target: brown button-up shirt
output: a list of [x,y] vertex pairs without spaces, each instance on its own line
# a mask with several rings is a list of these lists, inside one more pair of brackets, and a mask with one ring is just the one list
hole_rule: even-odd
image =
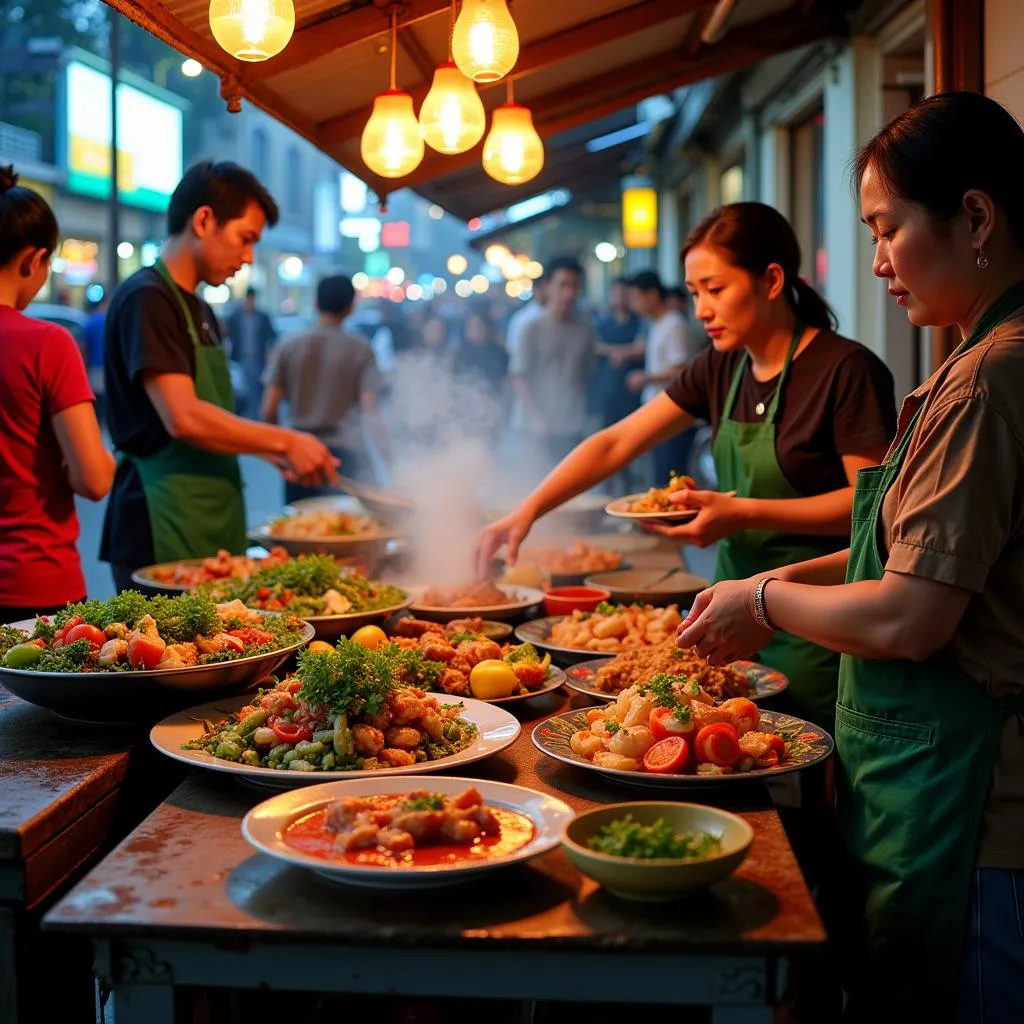
[[[923,402],[928,401],[899,474],[882,503],[882,538],[888,550],[885,570],[918,576],[970,591],[973,595],[944,655],[997,699],[1016,695],[1024,689],[1024,308],[967,351],[949,362],[907,398],[900,416],[899,435]],[[1005,722],[999,756],[982,823],[977,866],[1024,869],[1024,716],[1016,715]]]

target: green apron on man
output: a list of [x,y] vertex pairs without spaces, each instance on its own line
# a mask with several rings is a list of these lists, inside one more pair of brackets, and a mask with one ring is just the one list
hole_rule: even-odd
[[[1000,702],[953,663],[946,650],[921,663],[842,656],[837,711],[837,807],[845,864],[841,867],[841,917],[836,937],[851,946],[843,955],[852,1020],[878,1022],[954,1016],[961,973],[961,952],[981,819],[1007,717],[1024,711],[1024,698]],[[882,501],[900,471],[926,399],[884,464],[858,471],[847,582],[882,579],[885,554],[880,548]],[[995,303],[960,347],[959,355],[1024,304],[1024,285],[1018,285]]]
[[[733,378],[712,449],[719,487],[724,491],[735,491],[738,497],[769,500],[804,498],[790,483],[780,467],[776,450],[776,419],[789,368],[803,332],[803,325],[797,322],[771,402],[763,410],[764,422],[744,423],[730,419],[750,358],[745,354]],[[789,712],[833,733],[839,655],[788,633],[778,633],[758,654],[758,659],[789,677],[790,688],[772,701],[771,709]],[[718,542],[715,580],[742,579],[795,563],[832,553],[844,546],[837,537],[801,536],[770,530],[745,530]]]
[[[236,456],[210,452],[172,438],[162,449],[150,456],[129,456],[139,472],[148,510],[156,562],[163,563],[215,555],[222,548],[236,554],[243,553],[247,545],[245,513],[239,464]],[[227,355],[222,345],[204,345],[191,312],[163,262],[158,260],[155,268],[167,284],[182,310],[193,346],[195,363],[195,391],[198,398],[234,413],[234,400]]]

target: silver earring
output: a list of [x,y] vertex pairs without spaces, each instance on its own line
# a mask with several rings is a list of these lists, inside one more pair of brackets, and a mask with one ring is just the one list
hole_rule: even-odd
[[988,268],[990,260],[985,253],[983,248],[980,247],[977,255],[976,262],[979,270],[984,270]]

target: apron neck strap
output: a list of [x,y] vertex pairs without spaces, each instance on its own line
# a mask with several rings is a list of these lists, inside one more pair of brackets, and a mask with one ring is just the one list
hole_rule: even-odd
[[[794,325],[793,332],[783,365],[778,377],[778,381],[774,392],[765,414],[764,422],[774,423],[781,397],[781,392],[797,347],[804,332],[804,326],[798,319]],[[723,419],[730,418],[737,398],[744,374],[751,361],[749,352],[747,350],[733,378],[722,415]]]
[[200,348],[202,344],[197,326],[191,311],[184,299],[180,288],[173,279],[168,268],[162,259],[158,259],[154,265],[157,272],[165,281],[178,304],[185,318],[187,330],[194,347]]

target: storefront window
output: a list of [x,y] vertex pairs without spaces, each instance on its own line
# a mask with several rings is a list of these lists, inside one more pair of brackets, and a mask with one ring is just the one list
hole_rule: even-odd
[[803,259],[802,274],[819,290],[824,288],[827,277],[827,257],[824,227],[824,169],[823,154],[824,132],[824,112],[820,109],[791,129],[791,189],[790,204],[793,225],[800,243]]

